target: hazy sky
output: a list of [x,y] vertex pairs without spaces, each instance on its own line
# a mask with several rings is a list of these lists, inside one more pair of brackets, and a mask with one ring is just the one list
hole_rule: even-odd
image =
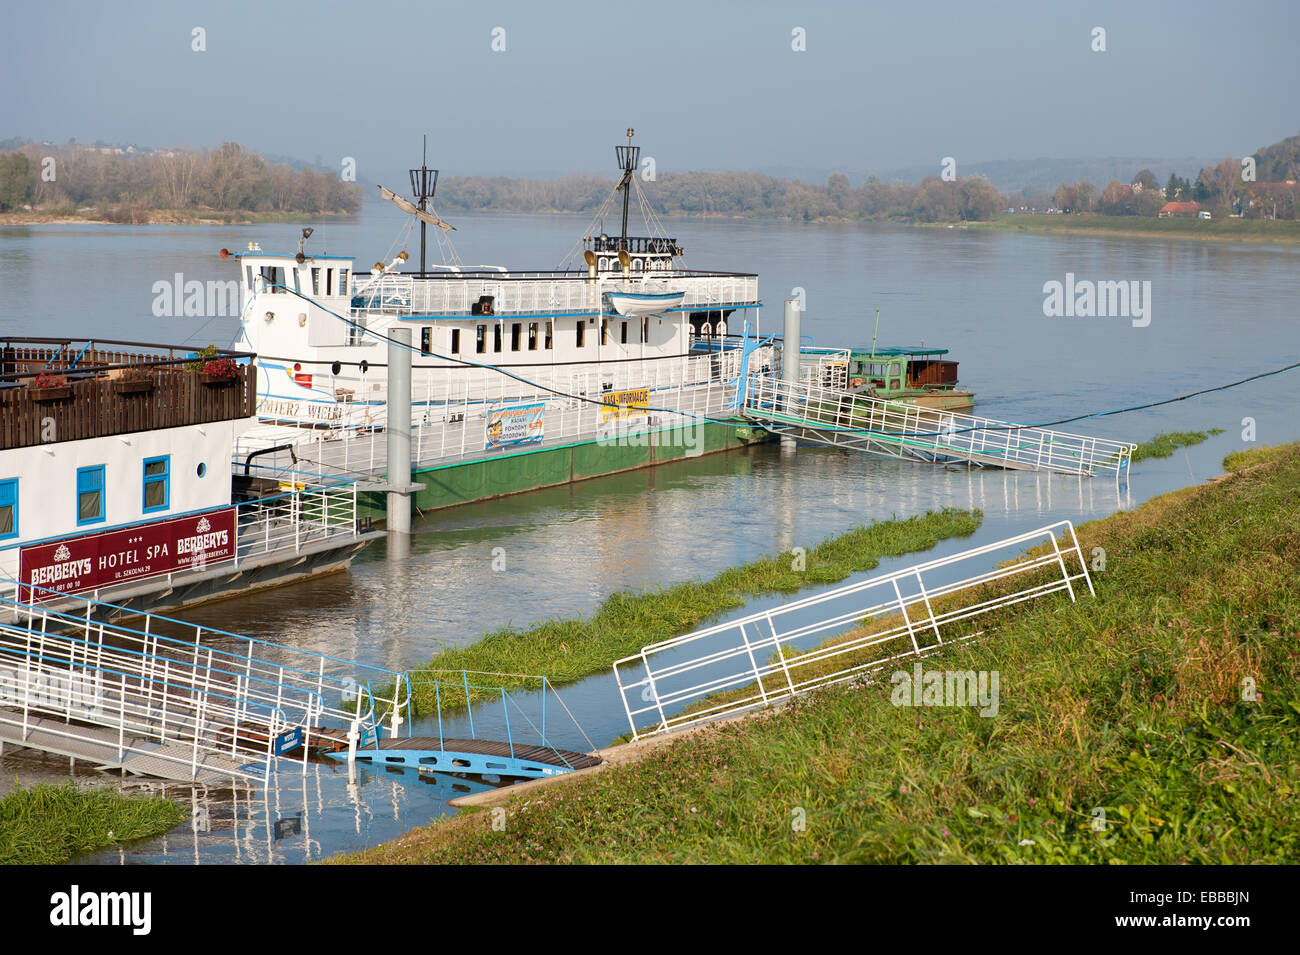
[[[211,3],[20,3],[4,0],[5,33],[0,38],[0,137],[200,146],[235,140],[259,150],[337,165],[346,155],[357,159],[359,181],[372,182],[417,160],[421,134],[429,132],[431,162],[448,175],[553,175],[582,170],[612,171],[612,148],[628,125],[661,170],[824,168],[880,170],[964,160],[1129,156],[1238,156],[1300,131],[1300,2],[1034,2],[987,6],[973,3],[612,2],[446,3],[247,2]],[[1093,27],[1105,28],[1106,52],[1091,51]],[[805,30],[806,52],[791,50],[794,28]],[[205,30],[206,51],[192,50],[195,27]],[[505,51],[491,49],[496,27],[504,29]]]

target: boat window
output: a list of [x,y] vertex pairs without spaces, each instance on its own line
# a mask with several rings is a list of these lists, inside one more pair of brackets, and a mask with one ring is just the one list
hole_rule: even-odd
[[549,321],[545,325],[545,335],[544,348],[550,351],[553,347],[553,322]]
[[500,324],[499,322],[493,326],[494,337],[493,338],[493,352],[502,352],[502,343],[503,335],[501,322]]
[[538,344],[538,322],[529,323],[528,332],[528,350],[532,351],[537,350]]
[[325,289],[324,294],[328,296],[332,295],[332,285],[334,274],[334,269],[325,269]]
[[511,330],[511,351],[519,351],[521,347],[521,343],[522,323],[512,323]]
[[432,328],[427,326],[421,327],[420,344],[420,350],[423,355],[427,355],[431,354],[432,348]]
[[576,348],[583,348],[585,344],[585,337],[586,319],[579,318],[576,327]]
[[311,272],[312,292],[313,296],[318,296],[320,293],[320,275],[321,269],[318,267],[312,267]]
[[628,327],[629,323],[626,321],[621,322],[621,344],[628,344]]
[[649,316],[644,316],[642,322],[641,344],[648,343],[649,335]]
[[349,270],[345,268],[339,270],[338,289],[338,294],[344,297],[347,293],[347,289]]
[[18,478],[0,481],[0,539],[18,536]]
[[105,465],[79,468],[77,472],[77,522],[79,526],[103,521],[105,517]]
[[283,267],[265,266],[260,269],[260,273],[269,291],[273,293],[283,293],[284,277]]
[[454,327],[451,331],[451,354],[460,354],[460,329]]
[[143,501],[142,510],[146,512],[164,510],[169,506],[169,485],[170,455],[151,458],[145,458],[143,466]]
[[476,353],[481,354],[486,353],[486,327],[483,323],[476,326]]

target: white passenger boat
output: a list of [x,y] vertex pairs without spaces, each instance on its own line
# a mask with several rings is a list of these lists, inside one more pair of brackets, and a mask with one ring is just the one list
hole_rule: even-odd
[[[681,245],[663,232],[644,201],[636,174],[639,146],[616,147],[622,176],[601,214],[623,193],[622,233],[613,237],[594,228],[581,244],[583,256],[577,267],[533,272],[460,264],[445,235],[452,228],[432,210],[437,170],[412,169],[414,201],[396,203],[420,222],[421,262],[418,271],[404,270],[411,258],[406,252],[358,273],[352,257],[312,254],[306,249],[311,230],[305,230],[298,252],[266,252],[256,245],[226,255],[237,262],[243,315],[236,347],[259,355],[258,416],[265,422],[304,425],[365,425],[383,407],[386,396],[386,341],[393,329],[410,328],[413,351],[412,392],[418,415],[463,413],[463,408],[528,399],[552,402],[645,388],[668,402],[673,389],[715,378],[727,370],[714,356],[693,353],[693,343],[728,327],[738,332],[748,320],[757,332],[758,277],[748,273],[680,268]],[[651,235],[627,234],[629,199],[636,192]],[[444,251],[444,263],[433,266],[424,261],[428,224]]]

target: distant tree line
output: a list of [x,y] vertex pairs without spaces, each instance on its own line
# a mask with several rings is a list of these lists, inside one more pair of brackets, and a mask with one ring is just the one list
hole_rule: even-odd
[[1172,173],[1162,189],[1151,170],[1142,169],[1128,185],[1115,180],[1099,191],[1093,183],[1084,181],[1060,185],[1052,198],[1055,208],[1064,213],[1095,212],[1106,215],[1155,216],[1167,202],[1195,202],[1208,209],[1249,218],[1273,217],[1291,220],[1300,219],[1300,138],[1300,134],[1253,153],[1254,179],[1243,178],[1243,160],[1231,156],[1200,170],[1194,182]]
[[[716,215],[750,217],[780,217],[804,221],[835,219],[946,222],[987,220],[1006,208],[1007,202],[987,180],[979,177],[948,181],[932,176],[917,184],[898,182],[886,183],[873,176],[856,189],[843,173],[832,173],[823,185],[740,171],[719,172],[666,172],[642,186],[657,212],[664,214]],[[438,206],[442,211],[595,212],[614,187],[613,180],[587,173],[554,180],[514,179],[502,177],[445,177],[440,184]]]
[[72,211],[88,207],[115,221],[146,221],[151,209],[227,213],[355,213],[361,206],[361,189],[355,184],[341,181],[337,175],[308,168],[298,171],[287,165],[273,163],[235,143],[201,151],[179,149],[136,153],[109,147],[70,145],[26,144],[0,154],[0,212],[32,207],[34,211]]

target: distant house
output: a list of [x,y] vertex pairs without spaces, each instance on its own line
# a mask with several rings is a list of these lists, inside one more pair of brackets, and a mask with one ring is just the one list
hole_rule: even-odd
[[1195,216],[1200,212],[1200,207],[1198,202],[1182,202],[1172,201],[1167,203],[1158,211],[1158,217]]

